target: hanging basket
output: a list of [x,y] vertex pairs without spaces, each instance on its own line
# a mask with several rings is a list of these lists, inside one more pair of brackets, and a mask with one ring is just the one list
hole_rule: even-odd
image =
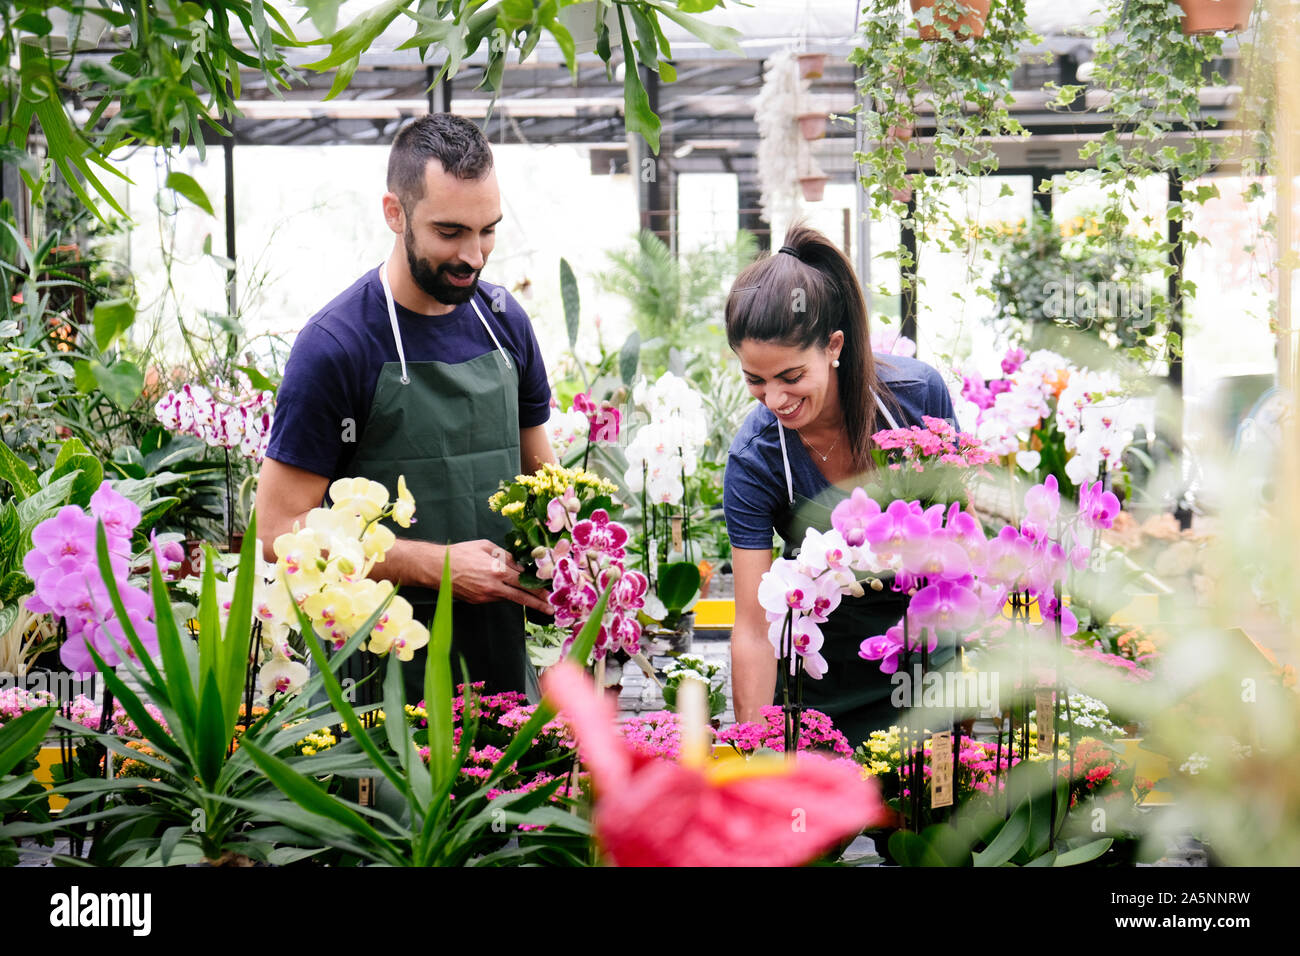
[[911,140],[914,130],[914,126],[891,126],[887,128],[885,139],[888,141],[893,141],[905,143]]
[[828,118],[825,112],[810,112],[797,115],[797,120],[803,139],[810,141],[817,140],[825,137],[827,129]]
[[821,78],[823,75],[827,53],[801,53],[796,55],[799,71],[800,79],[812,80]]
[[1184,35],[1212,34],[1218,32],[1239,32],[1244,30],[1248,24],[1255,0],[1176,0],[1183,11],[1182,28]]
[[823,199],[825,186],[830,177],[823,175],[799,177],[799,181],[804,200],[808,202],[817,202]]
[[[948,27],[957,40],[983,37],[991,0],[957,0],[966,8],[966,12],[958,18],[938,13],[934,13],[934,23]],[[920,26],[919,35],[922,40],[931,41],[947,38],[947,34],[941,34],[934,24]],[[934,7],[937,0],[909,0],[913,14]],[[963,27],[969,27],[969,34],[963,31]]]

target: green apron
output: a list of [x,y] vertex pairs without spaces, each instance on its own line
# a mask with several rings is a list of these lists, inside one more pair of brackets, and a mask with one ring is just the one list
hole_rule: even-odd
[[[487,502],[502,480],[512,480],[520,471],[517,373],[475,298],[470,303],[497,348],[464,363],[406,362],[390,287],[383,267],[380,271],[399,361],[382,366],[369,414],[347,474],[382,482],[393,495],[402,474],[416,505],[415,520],[409,529],[392,528],[400,537],[446,544],[479,539],[501,542],[511,527],[508,519],[490,509]],[[523,606],[509,600],[480,604],[456,601],[453,606],[452,662],[454,683],[463,682],[459,660],[463,656],[469,680],[485,682],[485,692],[534,692],[537,677],[526,655]],[[398,592],[412,603],[417,621],[432,622],[437,590],[403,585]],[[408,701],[422,700],[426,650],[421,648],[403,670]]]
[[[868,661],[858,655],[862,641],[881,634],[901,620],[910,600],[907,595],[891,591],[892,575],[880,575],[885,588],[878,592],[868,588],[862,598],[846,597],[820,628],[825,639],[821,653],[827,664],[827,673],[819,680],[803,675],[803,701],[806,706],[826,713],[855,749],[875,730],[885,730],[900,722],[901,711],[891,702],[891,675],[880,672],[880,661]],[[774,518],[774,527],[784,541],[784,558],[794,558],[810,527],[826,532],[832,529],[831,514],[835,506],[851,494],[833,484],[813,499],[794,493],[783,429],[778,419],[789,504]],[[953,659],[953,648],[941,646],[930,657],[931,667],[939,667]],[[898,427],[888,409],[876,399],[891,429]],[[778,672],[775,704],[781,705],[781,676]]]

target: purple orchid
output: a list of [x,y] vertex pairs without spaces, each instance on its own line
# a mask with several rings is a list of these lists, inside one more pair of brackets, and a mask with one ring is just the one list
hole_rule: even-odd
[[1079,512],[1081,519],[1086,527],[1101,530],[1110,529],[1121,508],[1118,498],[1111,492],[1102,490],[1102,482],[1098,481],[1090,485],[1085,481],[1079,488]]
[[594,551],[604,555],[615,561],[622,561],[626,555],[624,547],[630,536],[625,526],[611,520],[605,509],[596,509],[589,518],[576,523],[573,529],[572,538],[576,549],[581,552]]
[[846,544],[852,547],[860,546],[867,540],[866,529],[869,522],[880,515],[881,510],[879,504],[869,497],[862,488],[855,488],[849,498],[841,502],[833,509],[831,518],[833,527],[843,538]]

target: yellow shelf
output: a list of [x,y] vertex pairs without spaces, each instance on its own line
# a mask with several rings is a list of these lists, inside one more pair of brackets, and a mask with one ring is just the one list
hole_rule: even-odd
[[735,618],[735,605],[733,599],[701,599],[694,607],[695,618],[694,627],[698,629],[733,629]]
[[[41,748],[37,756],[38,766],[33,773],[34,778],[48,790],[53,788],[53,767],[61,762],[60,748],[56,746],[47,746]],[[50,810],[55,811],[63,809],[68,803],[67,798],[53,794],[49,799]]]

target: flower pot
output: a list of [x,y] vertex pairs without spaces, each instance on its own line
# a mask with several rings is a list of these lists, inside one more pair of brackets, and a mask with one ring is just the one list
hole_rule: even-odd
[[823,138],[826,134],[827,126],[827,114],[818,112],[800,113],[797,118],[802,138],[810,141]]
[[643,637],[648,640],[649,645],[645,652],[648,657],[665,656],[677,656],[690,652],[693,642],[695,619],[694,611],[682,615],[677,627],[673,629],[654,626],[648,626],[643,629]]
[[1255,0],[1176,0],[1183,11],[1182,28],[1184,35],[1210,34],[1217,32],[1238,32],[1244,30],[1248,24]]
[[800,78],[810,80],[821,78],[823,74],[827,53],[801,53],[796,55]]
[[[983,36],[991,0],[958,0],[966,8],[966,12],[958,18],[935,13],[934,22],[948,27],[956,39],[978,38]],[[945,36],[933,25],[922,25],[920,29],[920,39],[929,41],[938,40]],[[934,8],[936,0],[909,0],[913,13],[919,13],[922,9]],[[969,32],[963,32],[963,27],[969,27]]]
[[558,20],[569,32],[572,37],[576,54],[594,53],[597,45],[597,12],[603,13],[606,27],[609,28],[609,42],[611,50],[621,47],[621,34],[616,14],[611,16],[612,7],[597,2],[574,3],[561,9],[556,16]]
[[825,186],[829,179],[826,175],[800,177],[799,180],[804,200],[808,202],[817,202],[822,200]]
[[905,143],[911,140],[914,130],[914,126],[890,126],[886,132],[886,140],[901,142]]

